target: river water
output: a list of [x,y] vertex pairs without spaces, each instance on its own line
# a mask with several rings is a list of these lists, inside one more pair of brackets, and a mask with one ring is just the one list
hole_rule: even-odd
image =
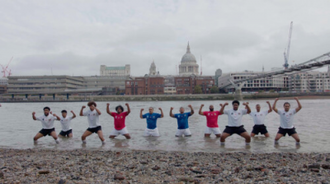
[[[106,102],[97,102],[98,107],[101,111],[100,121],[106,141],[106,145],[102,145],[96,134],[89,136],[86,145],[81,144],[81,136],[88,126],[86,117],[80,117],[79,113],[81,106],[86,105],[86,102],[44,103],[2,103],[2,107],[0,107],[0,141],[0,148],[10,148],[19,149],[38,148],[68,150],[73,149],[128,150],[159,150],[176,151],[199,152],[251,152],[255,153],[276,152],[330,152],[329,134],[330,126],[330,100],[320,100],[301,100],[302,110],[296,114],[294,123],[301,140],[301,146],[297,147],[293,138],[288,136],[281,138],[279,146],[274,146],[274,138],[277,132],[279,125],[279,115],[273,112],[266,116],[266,125],[270,134],[270,138],[265,138],[261,136],[253,138],[249,147],[245,146],[244,139],[237,135],[227,138],[225,147],[220,147],[220,141],[212,135],[211,138],[204,138],[204,131],[206,124],[206,117],[198,115],[199,105],[204,104],[204,111],[208,110],[208,105],[214,105],[216,110],[220,109],[219,104],[225,101],[179,101],[129,102],[131,109],[131,113],[126,119],[126,126],[133,139],[127,140],[122,135],[112,140],[108,138],[110,133],[113,128],[113,118],[106,113]],[[53,113],[60,115],[61,110],[66,109],[68,112],[72,110],[77,114],[77,118],[72,120],[73,135],[73,139],[62,139],[59,145],[49,136],[39,139],[36,145],[33,142],[33,137],[41,128],[41,122],[33,120],[31,113],[35,111],[37,117],[43,114],[42,108],[49,105]],[[174,137],[177,127],[176,119],[169,117],[169,113],[170,107],[175,107],[173,112],[177,113],[180,106],[185,107],[187,112],[189,103],[194,107],[195,114],[189,118],[189,125],[193,137],[183,138]],[[155,107],[155,112],[159,112],[158,107],[163,108],[165,117],[158,120],[157,125],[161,136],[157,138],[153,137],[143,137],[143,133],[146,126],[145,119],[140,119],[139,114],[141,108],[144,108],[144,114],[150,106]],[[243,116],[243,123],[247,131],[251,132],[253,125],[253,119],[248,115]],[[254,112],[256,103],[261,104],[262,110],[269,109],[265,100],[251,100],[250,103],[251,108]],[[228,119],[226,115],[221,115],[219,118],[219,125],[222,132],[227,123]],[[123,105],[127,102],[110,102],[112,112],[117,104]],[[57,134],[61,129],[60,121],[55,121],[55,126]],[[288,100],[293,108],[297,107],[295,100]],[[281,108],[284,101],[281,99],[278,103],[278,109]],[[225,108],[232,108],[230,105]]]

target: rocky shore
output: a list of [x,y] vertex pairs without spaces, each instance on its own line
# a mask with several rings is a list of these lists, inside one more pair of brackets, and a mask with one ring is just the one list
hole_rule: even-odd
[[23,150],[9,149],[0,149],[0,183],[56,183],[60,184],[83,183],[178,183],[182,184],[187,183],[330,183],[330,153],[259,153],[261,154],[239,152],[235,153],[206,153],[200,152],[196,153],[180,152],[152,151],[117,151],[89,150],[81,149],[68,151],[44,149],[46,150],[34,149]]

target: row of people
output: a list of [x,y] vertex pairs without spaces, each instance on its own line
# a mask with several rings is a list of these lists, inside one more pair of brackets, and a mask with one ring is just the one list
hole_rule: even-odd
[[[273,110],[280,115],[280,125],[279,130],[275,138],[275,144],[278,144],[279,139],[287,134],[295,139],[297,144],[300,142],[299,137],[293,125],[294,116],[302,107],[297,97],[295,99],[298,104],[297,108],[290,110],[290,104],[285,101],[283,110],[279,110],[275,107],[278,100],[276,98],[272,108],[269,101],[267,101],[269,109],[265,111],[261,111],[260,104],[256,104],[256,112],[251,112],[248,102],[244,103],[245,109],[239,109],[240,102],[236,100],[232,102],[233,109],[224,110],[228,103],[220,104],[220,110],[215,112],[213,104],[209,106],[209,111],[202,111],[204,104],[200,105],[199,114],[206,117],[205,137],[209,137],[213,134],[220,139],[221,145],[224,145],[226,138],[234,134],[238,134],[244,138],[247,145],[249,145],[251,138],[260,133],[265,135],[265,137],[269,137],[269,134],[264,123],[266,115]],[[39,131],[34,138],[35,141],[44,136],[51,135],[55,140],[58,144],[58,136],[63,137],[72,137],[72,129],[70,125],[71,120],[76,117],[75,113],[71,110],[72,116],[68,117],[66,109],[62,111],[62,117],[52,114],[49,107],[44,107],[44,115],[37,117],[35,116],[35,112],[32,113],[34,120],[38,120],[42,122],[42,130]],[[80,112],[80,116],[87,116],[89,126],[80,139],[86,144],[86,139],[90,134],[97,133],[101,141],[105,143],[101,126],[99,122],[99,117],[101,113],[95,102],[89,102],[88,105],[89,109],[85,110],[86,106],[82,106]],[[131,112],[129,104],[126,102],[127,111],[120,105],[115,108],[116,112],[110,112],[110,105],[108,102],[106,109],[107,113],[114,118],[114,128],[110,134],[109,138],[114,138],[119,135],[122,135],[129,139],[131,138],[125,124],[125,119]],[[180,106],[179,113],[173,115],[173,106],[170,110],[169,116],[177,119],[178,128],[175,136],[191,136],[191,133],[189,129],[188,118],[194,114],[194,108],[189,104],[190,112],[185,112],[184,108]],[[165,117],[161,107],[160,109],[159,107],[160,113],[155,113],[153,107],[149,107],[149,113],[143,114],[144,109],[141,109],[140,114],[140,119],[146,119],[147,127],[144,132],[144,136],[159,136],[159,132],[157,126],[157,119]],[[247,132],[242,124],[242,115],[250,114],[254,121],[254,126],[250,136]],[[228,124],[222,134],[221,133],[218,124],[218,115],[226,114],[228,117]],[[54,125],[54,120],[59,120],[62,126],[62,130],[57,137],[55,130]]]

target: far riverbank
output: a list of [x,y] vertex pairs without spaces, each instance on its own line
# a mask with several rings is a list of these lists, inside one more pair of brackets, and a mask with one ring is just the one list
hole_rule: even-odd
[[[234,100],[234,94],[190,94],[186,95],[118,95],[84,96],[71,95],[68,100],[65,96],[57,96],[54,98],[51,96],[43,96],[40,98],[37,96],[30,96],[28,99],[23,96],[16,96],[14,99],[9,96],[4,96],[0,97],[0,103],[9,102],[75,102],[98,101],[213,101]],[[330,99],[330,93],[252,93],[254,94],[249,93],[247,94],[242,94],[244,100],[261,99],[290,98],[294,97],[298,97],[301,99]]]

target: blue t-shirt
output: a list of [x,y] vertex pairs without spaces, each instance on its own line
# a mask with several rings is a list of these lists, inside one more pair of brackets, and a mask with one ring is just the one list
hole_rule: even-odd
[[141,117],[146,118],[147,124],[147,128],[149,129],[153,129],[157,128],[157,119],[161,117],[161,114],[155,113],[149,114],[151,113],[147,113],[145,114]]
[[189,128],[188,123],[188,117],[192,115],[191,114],[190,112],[188,112],[181,114],[182,113],[176,114],[174,116],[176,119],[177,117],[178,129],[185,129]]

